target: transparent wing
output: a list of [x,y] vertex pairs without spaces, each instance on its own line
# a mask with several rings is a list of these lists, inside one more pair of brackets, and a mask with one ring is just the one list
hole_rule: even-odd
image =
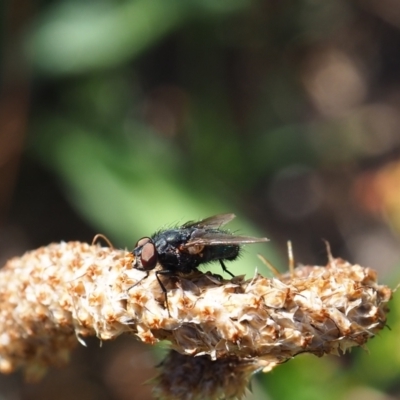
[[193,238],[181,247],[186,248],[198,245],[211,246],[228,244],[236,245],[256,243],[266,242],[270,240],[267,238],[259,238],[248,236],[241,236],[233,235],[228,233],[220,232],[215,232],[199,231],[193,234]]
[[235,214],[231,213],[226,213],[228,214],[219,214],[199,221],[193,222],[195,221],[190,221],[186,223],[181,227],[183,228],[189,228],[191,227],[200,228],[217,229],[225,225],[235,218]]

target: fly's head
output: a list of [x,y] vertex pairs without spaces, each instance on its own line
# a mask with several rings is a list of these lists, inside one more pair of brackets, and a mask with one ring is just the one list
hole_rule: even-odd
[[134,256],[133,267],[139,270],[149,271],[155,268],[157,264],[158,260],[158,255],[156,247],[152,239],[148,237],[144,237],[139,240],[136,244],[135,248],[132,252],[133,256]]

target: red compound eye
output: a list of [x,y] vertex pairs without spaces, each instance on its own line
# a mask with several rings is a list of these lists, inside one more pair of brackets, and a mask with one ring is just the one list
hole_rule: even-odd
[[141,253],[141,262],[144,270],[151,270],[155,268],[157,263],[158,257],[156,249],[154,244],[153,244],[150,240],[143,245]]
[[142,238],[136,243],[135,248],[144,246],[146,243],[151,242],[151,239],[148,237],[144,237]]

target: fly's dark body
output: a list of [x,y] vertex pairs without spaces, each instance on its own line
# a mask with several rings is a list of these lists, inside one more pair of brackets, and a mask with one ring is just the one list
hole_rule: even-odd
[[187,244],[197,237],[205,235],[217,237],[223,235],[233,236],[228,233],[215,229],[205,229],[193,227],[186,227],[188,228],[173,229],[157,233],[151,238],[158,255],[158,261],[164,269],[173,272],[177,272],[185,274],[189,273],[201,265],[214,261],[231,260],[236,259],[240,251],[240,246],[235,244],[227,244],[213,245],[199,244],[187,247]]
[[188,222],[180,227],[157,232],[151,237],[144,237],[138,241],[132,253],[134,257],[133,267],[147,272],[146,278],[149,271],[159,265],[162,269],[156,271],[156,277],[166,296],[166,290],[158,275],[169,275],[188,274],[202,265],[214,261],[219,261],[223,270],[233,276],[226,268],[224,261],[231,261],[239,257],[240,245],[268,241],[268,238],[257,238],[245,236],[238,236],[220,229],[234,218],[235,214],[221,214],[196,222]]

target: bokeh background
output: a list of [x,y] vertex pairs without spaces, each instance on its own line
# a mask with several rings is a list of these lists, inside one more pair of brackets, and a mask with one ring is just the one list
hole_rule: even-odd
[[[400,1],[393,0],[104,0],[84,2],[73,0],[34,1],[16,0],[1,3],[0,74],[0,256],[2,265],[7,258],[52,242],[74,240],[90,242],[96,233],[104,233],[115,246],[132,248],[137,239],[161,228],[223,212],[235,212],[238,217],[230,227],[244,234],[269,236],[268,244],[247,247],[241,259],[229,265],[230,271],[252,275],[256,266],[264,275],[269,273],[256,257],[258,251],[283,271],[287,268],[286,240],[292,240],[296,262],[325,265],[327,258],[323,238],[329,241],[334,255],[378,270],[382,281],[395,288],[400,279]],[[342,358],[300,356],[266,375],[255,376],[248,399],[367,400],[400,398],[400,301],[397,295],[391,305],[390,326],[368,345],[369,352],[358,348]],[[66,369],[52,369],[40,384],[24,384],[21,374],[0,377],[0,399],[151,399],[151,386],[142,384],[156,374],[156,366],[166,349],[154,350],[124,336],[111,344],[89,339],[87,348],[78,347]]]

